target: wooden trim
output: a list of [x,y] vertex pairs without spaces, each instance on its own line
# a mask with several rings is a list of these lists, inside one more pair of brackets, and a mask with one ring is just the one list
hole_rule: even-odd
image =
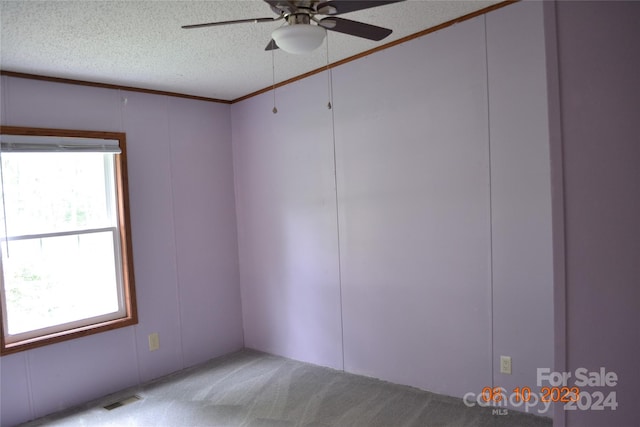
[[118,205],[118,216],[121,244],[121,254],[123,281],[124,301],[126,313],[123,317],[41,336],[9,344],[4,341],[4,325],[2,317],[2,313],[0,309],[0,355],[10,354],[55,343],[137,324],[138,320],[135,285],[128,193],[128,177],[126,159],[126,134],[121,132],[110,132],[60,129],[5,126],[0,126],[0,134],[17,135],[50,136],[92,138],[118,140],[120,145],[121,153],[115,155],[115,168]]
[[462,16],[438,25],[393,41],[366,51],[313,70],[251,93],[231,101],[232,104],[245,100],[272,90],[325,71],[356,60],[372,54],[426,35],[474,18],[515,3],[520,0],[506,0],[501,2]]
[[2,346],[0,356],[11,354],[56,343],[74,339],[98,333],[116,329],[137,324],[137,319],[134,319],[130,316],[95,324],[43,336],[5,345],[4,338],[4,333],[2,333]]
[[86,86],[129,91],[143,93],[167,96],[197,100],[217,103],[230,104],[232,101],[218,99],[172,92],[149,89],[96,82],[39,75],[2,70],[0,70],[0,75],[19,78],[52,82]]
[[119,132],[107,132],[99,131],[77,130],[59,129],[51,128],[36,128],[12,126],[0,126],[0,134],[13,135],[49,136],[89,138],[119,140],[121,142],[125,140],[125,133]]
[[134,324],[138,324],[137,304],[135,288],[135,281],[130,219],[127,159],[126,138],[126,134],[122,133],[119,141],[121,152],[115,156],[116,160],[115,164],[116,172],[116,185],[118,192],[117,196],[118,200],[118,217],[121,245],[122,269],[123,279],[128,281],[124,290],[125,303],[128,313]]

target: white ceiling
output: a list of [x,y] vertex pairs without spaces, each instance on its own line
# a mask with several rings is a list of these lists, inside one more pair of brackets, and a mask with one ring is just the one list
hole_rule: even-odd
[[[177,1],[54,1],[0,1],[1,24],[0,45],[0,66],[3,70],[181,93],[225,100],[232,100],[272,85],[272,53],[264,51],[273,30],[283,22],[254,23],[186,30],[181,25],[227,20],[276,16],[267,3],[259,0]],[[329,61],[334,62],[486,7],[499,1],[456,1],[410,0],[403,2],[346,14],[342,17],[393,29],[393,34],[381,42],[374,42],[329,31]],[[275,52],[276,81],[282,81],[326,65],[326,50],[324,46],[308,55],[292,55],[279,51]]]

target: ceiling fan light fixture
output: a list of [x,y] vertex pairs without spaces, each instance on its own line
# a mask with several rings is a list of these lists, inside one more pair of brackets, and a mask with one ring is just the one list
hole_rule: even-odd
[[321,45],[325,37],[326,33],[325,28],[319,26],[306,24],[298,24],[296,25],[287,25],[274,30],[272,34],[272,38],[276,43],[279,48],[289,53],[296,54],[301,54],[310,53]]

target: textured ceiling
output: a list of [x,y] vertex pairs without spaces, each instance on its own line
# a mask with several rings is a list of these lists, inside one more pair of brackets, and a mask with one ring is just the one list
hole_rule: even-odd
[[[283,22],[254,23],[186,30],[180,29],[182,25],[214,21],[275,16],[267,3],[259,0],[179,1],[9,1],[1,0],[0,5],[1,30],[0,39],[0,66],[3,70],[158,90],[228,100],[232,100],[272,85],[272,53],[263,51],[272,31]],[[343,17],[393,29],[393,34],[381,42],[374,42],[329,31],[329,61],[334,62],[497,3],[497,1],[443,1],[417,0],[388,5],[343,15]],[[308,55],[294,55],[275,51],[275,67],[276,81],[282,81],[326,65],[326,50],[324,46]]]

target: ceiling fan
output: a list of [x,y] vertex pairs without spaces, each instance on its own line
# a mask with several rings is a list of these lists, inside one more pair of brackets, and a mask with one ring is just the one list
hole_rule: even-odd
[[[279,48],[290,53],[298,54],[311,52],[322,44],[327,30],[338,32],[379,42],[393,32],[389,29],[338,17],[338,15],[398,2],[405,0],[371,0],[367,1],[353,0],[331,0],[327,1],[313,0],[264,0],[278,17],[271,17],[225,21],[182,26],[183,29],[189,29],[243,23],[250,23],[271,22],[284,20],[286,24],[272,32],[272,39],[264,49],[268,51]],[[327,16],[319,19],[318,15]]]

